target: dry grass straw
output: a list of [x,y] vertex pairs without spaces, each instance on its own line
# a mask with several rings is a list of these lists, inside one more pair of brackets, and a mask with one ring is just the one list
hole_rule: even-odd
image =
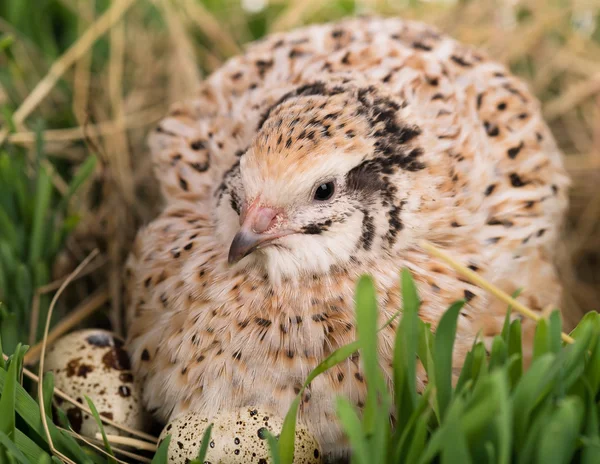
[[[54,328],[52,336],[49,332],[52,315],[57,302],[60,297],[69,284],[80,275],[99,253],[96,248],[64,279],[55,294],[50,304],[47,315],[43,338],[39,350],[39,358],[38,375],[35,376],[25,368],[23,372],[38,383],[38,398],[43,398],[43,378],[46,348],[49,344],[75,325],[76,321],[81,320],[99,307],[99,301],[105,302],[108,296],[106,291],[99,290],[81,310],[71,314],[69,319],[63,321]],[[71,463],[72,461],[61,453],[54,447],[48,426],[44,402],[40,400],[39,403],[41,419],[48,443],[53,454],[54,454],[65,462]],[[134,435],[155,442],[155,437],[116,423],[100,415],[102,421]],[[57,389],[53,393],[68,401],[92,416],[91,411],[75,400]],[[149,443],[146,448],[153,446]]]
[[[33,345],[35,343],[39,322],[39,318],[40,300],[41,296],[57,290],[64,283],[65,279],[61,278],[43,286],[37,288],[33,297],[32,304],[32,309],[30,319],[29,337],[28,341],[29,345]],[[75,279],[81,278],[86,276],[100,268],[106,263],[106,259],[98,259],[94,266],[90,266],[79,274]],[[25,363],[28,364],[28,357],[32,350],[31,349],[25,357]],[[73,310],[73,314],[77,311]]]
[[[138,437],[139,439],[154,445],[157,441],[156,437],[118,423],[101,415],[100,418],[103,423],[112,426],[121,431]],[[83,412],[91,416],[93,415],[92,411],[74,398],[68,395],[61,390],[55,387],[53,393],[56,396],[62,400],[65,401],[81,410]],[[28,369],[23,367],[23,375],[37,384],[40,384],[40,377]],[[8,360],[8,356],[3,353],[2,355],[4,360]],[[73,432],[69,433],[83,439],[80,435]]]
[[[421,241],[420,246],[429,253],[443,261],[474,284],[486,290],[491,294],[527,318],[537,322],[543,317],[543,314],[549,314],[551,308],[545,308],[542,315],[537,313],[524,305],[516,299],[512,297],[467,267],[458,262],[447,253],[426,241]],[[561,337],[564,342],[570,344],[574,343],[574,339],[565,333],[561,333]]]
[[53,88],[66,71],[79,59],[87,52],[97,39],[113,26],[136,0],[124,0],[120,2],[117,2],[108,10],[91,26],[86,31],[68,50],[63,56],[52,64],[48,73],[39,83],[24,101],[14,115],[13,121],[18,128]]
[[[111,136],[133,129],[144,128],[158,121],[164,114],[164,108],[161,104],[161,106],[144,110],[130,114],[124,115],[122,119],[105,121],[99,123],[88,127],[87,130],[91,132],[94,138]],[[67,142],[73,142],[85,139],[86,135],[86,127],[82,126],[72,128],[47,130],[43,132],[43,135],[45,143]],[[23,131],[9,135],[8,142],[21,145],[33,145],[36,140],[36,133],[32,131]]]
[[[82,436],[76,433],[66,429],[60,428],[61,430],[95,449],[102,454],[112,459],[116,459],[113,457],[102,448],[100,447],[105,445],[102,440],[94,439]],[[114,453],[119,454],[132,459],[136,462],[150,463],[151,459],[121,448],[116,447],[111,444],[111,448]],[[126,464],[128,464],[128,461],[122,461],[117,459],[118,462],[123,462]]]
[[[156,443],[157,441],[156,437],[128,427],[113,421],[101,415],[100,417],[103,423],[110,425],[124,432],[132,435],[151,443]],[[68,395],[61,390],[55,387],[54,390],[54,395],[63,400],[78,408],[83,412],[91,416],[93,415],[92,411],[86,406],[80,403],[74,398]],[[27,368],[23,368],[23,375],[36,383],[40,382],[39,376],[35,374]],[[9,358],[3,354],[4,360]]]
[[[56,325],[53,328],[49,333],[45,341],[46,346],[50,345],[79,324],[98,310],[109,301],[109,294],[105,287],[101,287],[84,300]],[[25,356],[24,362],[27,366],[33,364],[38,361],[42,351],[42,347],[44,342],[40,342],[29,349]]]
[[[153,444],[139,440],[134,439],[117,435],[113,435],[107,434],[106,436],[108,441],[112,444],[122,445],[126,446],[135,447],[141,450],[156,452],[157,446]],[[102,434],[97,432],[96,439],[102,439]]]
[[78,434],[66,429],[58,427],[59,429],[86,444],[100,454],[108,458],[108,462],[112,464],[114,462],[121,464],[128,464],[128,461],[124,461],[117,458],[113,455],[106,451],[105,449],[97,445],[104,445],[103,442],[98,443],[99,440],[86,438]]
[[[97,255],[98,251],[94,250],[64,281],[55,294],[50,304],[47,316],[39,363],[38,378],[42,380],[44,371],[44,359],[47,342],[50,323],[53,311],[57,301],[64,290],[69,284]],[[64,462],[75,464],[76,463],[56,449],[53,442],[48,425],[47,417],[43,397],[43,381],[38,382],[38,393],[40,412],[42,423],[49,446],[52,453]]]

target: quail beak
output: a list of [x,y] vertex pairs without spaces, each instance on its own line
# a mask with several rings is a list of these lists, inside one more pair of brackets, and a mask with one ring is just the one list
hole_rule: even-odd
[[279,211],[272,208],[260,206],[255,201],[252,205],[243,208],[240,218],[241,225],[240,229],[232,241],[229,251],[228,260],[229,264],[235,264],[243,258],[259,248],[263,248],[279,238],[293,233],[293,231],[287,230],[280,230],[269,232],[277,221]]

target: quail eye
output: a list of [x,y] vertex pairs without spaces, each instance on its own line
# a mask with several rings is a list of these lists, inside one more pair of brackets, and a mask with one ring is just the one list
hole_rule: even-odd
[[332,198],[333,194],[334,194],[335,188],[334,182],[328,182],[319,185],[316,190],[314,194],[314,201],[326,201]]

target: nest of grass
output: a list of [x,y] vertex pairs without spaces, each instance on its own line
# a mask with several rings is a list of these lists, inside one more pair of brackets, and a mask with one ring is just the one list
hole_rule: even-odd
[[[61,11],[69,20],[67,33],[63,32],[53,61],[37,43],[8,21],[0,16],[0,34],[13,36],[12,53],[13,79],[0,87],[0,102],[15,109],[12,118],[17,131],[0,130],[0,141],[35,149],[34,121],[44,121],[45,150],[51,160],[74,172],[91,151],[100,159],[92,180],[80,191],[74,205],[83,219],[54,263],[53,279],[66,276],[95,248],[100,249],[102,266],[70,287],[67,306],[74,307],[101,287],[104,298],[96,298],[86,306],[87,314],[108,306],[107,318],[101,317],[93,323],[110,326],[123,333],[121,269],[137,229],[158,214],[160,202],[145,143],[146,134],[165,113],[172,103],[193,94],[201,79],[243,48],[243,44],[269,33],[359,13],[389,14],[431,23],[463,42],[478,46],[526,80],[543,105],[544,114],[566,156],[566,164],[573,180],[569,217],[558,255],[560,274],[566,288],[563,307],[569,309],[565,326],[570,329],[584,312],[597,309],[600,298],[600,190],[595,187],[600,178],[600,7],[596,1],[550,2],[546,0],[393,2],[380,0],[318,2],[314,0],[262,0],[192,2],[188,0],[114,0],[108,8],[102,8],[93,1],[61,0]],[[58,191],[65,191],[66,181],[57,170],[52,178]]]
[[[99,160],[91,180],[80,189],[71,206],[82,219],[53,263],[52,282],[38,289],[31,307],[41,295],[58,290],[66,275],[75,278],[63,297],[64,308],[73,308],[43,341],[49,344],[64,331],[87,319],[86,324],[123,332],[121,270],[137,230],[160,212],[160,201],[145,142],[146,135],[174,102],[193,94],[201,80],[250,42],[270,32],[287,30],[301,25],[338,19],[353,14],[376,13],[432,23],[458,40],[478,46],[523,78],[541,101],[545,117],[565,155],[565,162],[573,181],[568,219],[557,255],[559,271],[565,287],[566,330],[571,329],[585,312],[599,309],[600,293],[600,190],[595,187],[600,179],[600,4],[595,0],[552,2],[548,0],[395,1],[389,0],[336,0],[321,2],[314,0],[146,0],[51,0],[49,11],[39,11],[37,0],[10,0],[0,7],[0,106],[10,113],[0,125],[0,145],[18,146],[35,153],[36,131],[43,124],[44,149],[55,188],[64,194],[70,178],[93,153]],[[100,255],[80,275],[72,272],[97,248]],[[24,359],[33,365],[42,351],[37,343]],[[30,329],[30,344],[36,343],[38,328]],[[152,437],[137,432],[138,439],[152,441]],[[10,54],[2,53],[9,39]],[[36,380],[35,374],[25,371],[29,379]]]

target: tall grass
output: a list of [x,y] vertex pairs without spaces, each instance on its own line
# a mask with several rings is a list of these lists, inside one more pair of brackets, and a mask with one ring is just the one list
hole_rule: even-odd
[[[482,47],[525,79],[542,102],[544,112],[564,152],[568,169],[574,178],[569,226],[557,252],[562,279],[567,289],[564,306],[570,308],[566,322],[571,328],[585,310],[596,307],[600,294],[600,200],[595,180],[600,173],[600,136],[598,116],[600,61],[600,6],[595,2],[534,0],[508,1],[438,1],[336,0],[325,2],[297,0],[136,0],[8,0],[0,3],[0,149],[27,168],[26,183],[52,179],[52,201],[47,205],[52,216],[75,173],[92,151],[100,160],[91,182],[79,191],[77,206],[82,220],[71,236],[72,248],[58,251],[61,266],[55,266],[58,278],[98,246],[109,265],[88,284],[77,287],[77,300],[106,283],[111,305],[110,320],[115,330],[123,332],[119,273],[137,228],[157,214],[158,194],[152,175],[145,142],[146,131],[165,114],[170,103],[193,94],[200,80],[246,44],[269,33],[312,23],[333,20],[357,13],[375,13],[428,21],[463,41]],[[33,300],[21,286],[13,289],[15,269],[11,267],[8,284],[0,284],[2,294],[21,292],[29,302],[24,312],[32,312]],[[81,40],[94,32],[111,5],[120,11],[92,41]],[[40,139],[43,143],[45,176],[31,164],[38,156]],[[27,313],[17,323],[20,335],[30,330]],[[18,229],[27,230],[26,218],[11,217]],[[5,340],[13,347],[17,339],[35,343],[34,335]],[[5,239],[10,228],[0,227],[0,238]],[[32,282],[34,289],[47,278]],[[57,67],[68,59],[72,66]]]
[[67,236],[77,224],[78,217],[68,212],[69,201],[94,168],[95,158],[90,157],[72,178],[63,195],[59,195],[52,183],[53,167],[44,163],[43,142],[39,136],[33,159],[14,147],[0,150],[0,228],[2,232],[0,237],[0,333],[8,351],[13,351],[19,342],[30,340],[33,344],[40,338],[42,326],[36,322],[45,319],[49,304],[49,296],[38,291],[50,282],[53,263]]
[[[452,357],[458,314],[464,302],[460,301],[450,306],[443,316],[435,333],[418,318],[419,298],[410,273],[405,270],[402,274],[403,305],[394,348],[392,387],[390,391],[380,366],[377,348],[377,308],[374,285],[368,277],[362,278],[357,285],[356,300],[357,341],[334,352],[309,374],[305,386],[324,372],[359,351],[367,386],[367,397],[363,411],[359,411],[344,397],[337,398],[337,414],[352,449],[352,462],[357,464],[406,462],[424,464],[437,462],[448,463],[597,463],[600,455],[600,313],[589,312],[572,333],[575,343],[565,346],[561,340],[561,322],[558,312],[540,321],[536,329],[531,367],[524,372],[520,319],[510,321],[508,311],[502,333],[494,339],[491,352],[487,353],[482,341],[475,342],[460,372],[454,375]],[[0,363],[0,450],[22,464],[34,463],[50,457],[48,441],[41,427],[39,406],[18,383],[25,348],[19,345],[7,363]],[[101,428],[108,456],[80,445],[62,429],[50,424],[50,434],[57,450],[76,462],[105,462],[112,459],[113,452]],[[296,416],[302,395],[301,390],[290,408],[278,438],[270,437],[272,461],[279,464],[293,463]],[[416,363],[421,363],[428,375],[425,390],[417,394]],[[210,429],[204,436],[198,462],[210,461]],[[165,464],[169,442],[164,440],[152,462]],[[52,390],[51,378],[45,385],[45,397],[50,398]]]

